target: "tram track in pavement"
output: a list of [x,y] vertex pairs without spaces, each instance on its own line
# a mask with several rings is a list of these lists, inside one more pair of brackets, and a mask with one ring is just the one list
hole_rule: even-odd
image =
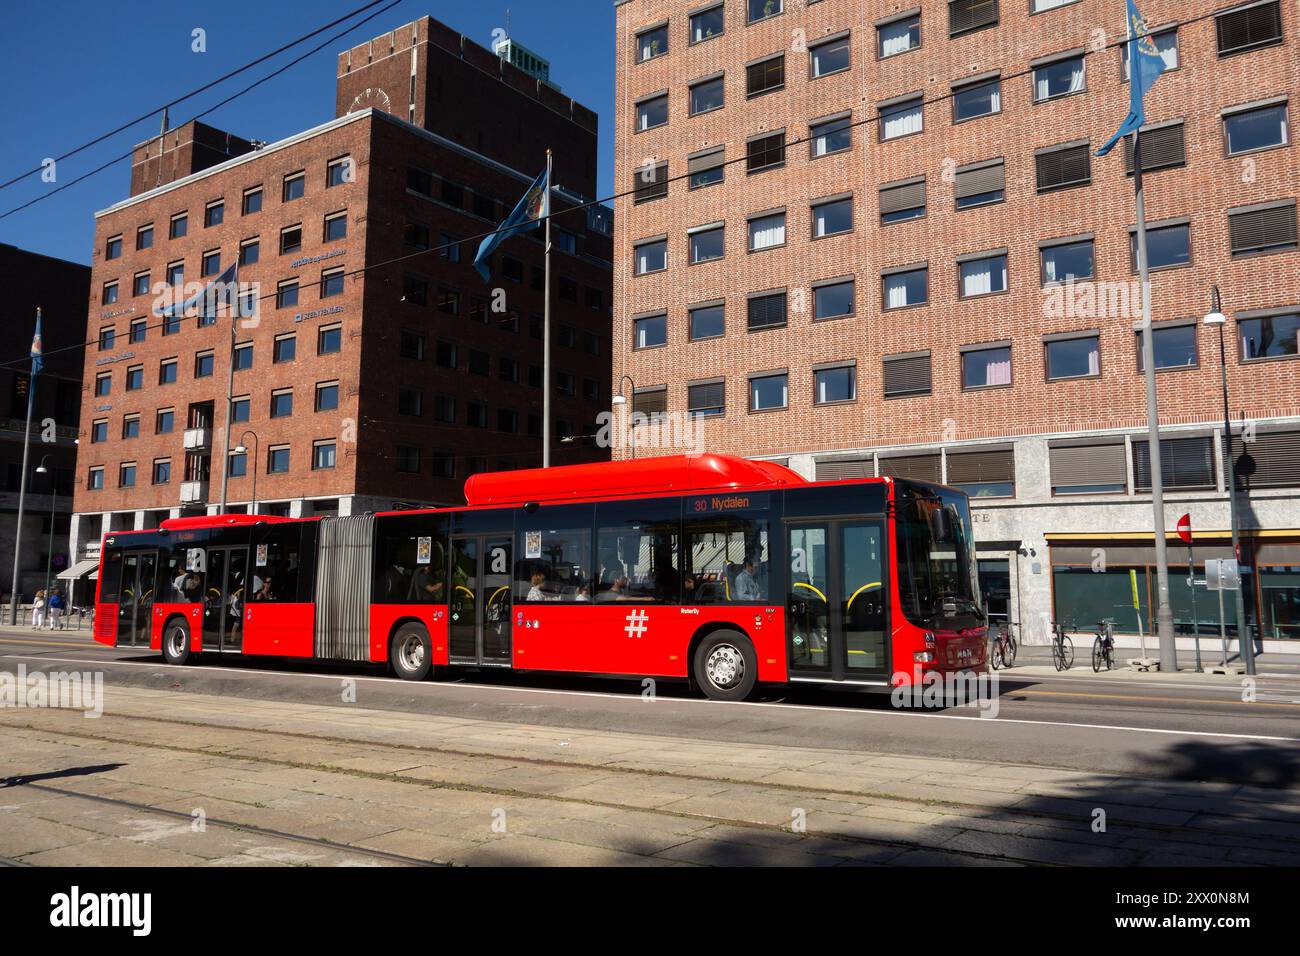
[[[376,751],[412,755],[412,767],[429,754],[502,760],[547,769],[589,770],[604,773],[742,786],[760,786],[763,790],[789,793],[791,807],[810,797],[832,799],[845,794],[933,811],[953,810],[957,827],[962,814],[978,814],[981,819],[1010,816],[1017,822],[1060,828],[1063,815],[1028,807],[1003,808],[951,799],[931,799],[865,790],[750,780],[663,770],[647,770],[581,761],[499,755],[455,748],[389,744],[327,735],[276,731],[252,731],[236,726],[139,715],[114,715],[116,719],[145,723],[237,731],[269,737],[365,746]],[[510,787],[495,787],[427,777],[407,777],[400,772],[381,772],[255,755],[247,745],[230,758],[271,767],[307,771],[506,798],[541,800],[615,810],[633,809],[641,813],[763,833],[780,833],[797,842],[803,836],[835,840],[854,845],[952,854],[978,861],[1067,866],[1071,864],[1026,857],[852,833],[825,831],[797,835],[785,826],[706,813],[645,806],[628,807],[620,803]],[[232,821],[207,820],[216,825],[407,865],[455,865],[449,862],[425,860]],[[186,747],[119,736],[28,726],[34,732],[197,756],[224,757],[226,753],[215,747]],[[1168,835],[1182,838],[1170,844],[1185,843],[1189,834],[1220,835],[1216,828],[1117,818],[1111,827],[1129,827],[1146,835]],[[29,784],[37,789],[140,811],[157,813],[189,822],[189,814],[107,796],[87,794],[41,784]],[[1300,847],[1300,837],[1273,833],[1266,839],[1285,847]],[[1204,812],[1205,816],[1233,822],[1254,819],[1245,808],[1240,815]]]

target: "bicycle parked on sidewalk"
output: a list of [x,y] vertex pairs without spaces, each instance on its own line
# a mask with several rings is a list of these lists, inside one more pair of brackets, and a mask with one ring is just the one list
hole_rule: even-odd
[[[1067,633],[1067,626],[1062,623],[1053,623],[1052,660],[1057,672],[1070,669],[1074,662],[1074,648],[1072,640]],[[1076,626],[1072,623],[1068,630],[1075,630]]]
[[1096,636],[1093,643],[1092,652],[1092,665],[1094,672],[1100,672],[1103,666],[1109,671],[1114,667],[1114,641],[1113,632],[1115,621],[1108,618],[1098,622],[1096,626]]
[[1013,666],[1017,651],[1017,642],[1011,631],[1012,628],[1018,628],[1019,624],[1000,623],[991,627],[992,646],[990,652],[990,662],[993,669]]

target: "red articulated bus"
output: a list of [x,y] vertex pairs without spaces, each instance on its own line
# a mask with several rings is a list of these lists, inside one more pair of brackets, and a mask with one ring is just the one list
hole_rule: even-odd
[[177,666],[224,653],[384,663],[405,679],[422,680],[437,666],[690,679],[710,698],[740,701],[760,683],[823,682],[882,689],[918,681],[927,673],[984,669],[986,641],[968,500],[962,491],[899,478],[809,482],[781,465],[715,455],[693,455],[476,475],[466,481],[466,507],[303,519],[242,514],[170,519],[155,531],[110,533],[102,544],[94,637],[107,645],[149,647]]

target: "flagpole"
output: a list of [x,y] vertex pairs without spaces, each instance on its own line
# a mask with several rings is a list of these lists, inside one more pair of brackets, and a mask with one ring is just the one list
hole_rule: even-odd
[[[1142,312],[1142,346],[1148,417],[1148,443],[1157,574],[1157,626],[1160,670],[1175,672],[1178,668],[1173,618],[1169,598],[1169,578],[1163,494],[1163,484],[1152,322],[1152,311],[1140,138],[1140,131],[1132,132],[1136,215],[1137,257],[1141,288]],[[1139,82],[1135,50],[1130,55],[1130,83]],[[1129,38],[1133,36],[1130,23]]]
[[[11,625],[18,624],[19,574],[25,504],[25,496],[27,484],[30,444],[30,435],[37,379],[37,374],[34,365],[30,376],[28,400],[17,515],[11,595]],[[39,330],[41,318],[41,308],[37,307],[37,326]],[[53,538],[53,527],[51,527],[51,538]]]
[[545,208],[544,299],[543,336],[543,371],[542,468],[551,467],[551,402],[553,386],[551,368],[551,270],[552,244],[552,171],[553,159],[552,152],[548,147],[545,186],[546,195]]

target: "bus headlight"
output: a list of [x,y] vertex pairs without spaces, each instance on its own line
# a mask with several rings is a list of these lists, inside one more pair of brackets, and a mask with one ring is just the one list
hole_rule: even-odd
[[935,660],[935,652],[928,650],[926,651],[919,651],[914,653],[914,661],[918,663],[933,663]]

